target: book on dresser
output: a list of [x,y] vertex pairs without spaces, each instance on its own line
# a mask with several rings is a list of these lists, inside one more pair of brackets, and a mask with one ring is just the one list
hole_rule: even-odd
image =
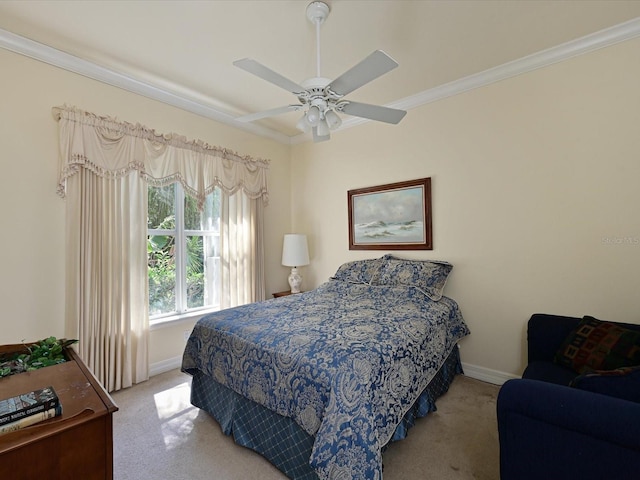
[[4,399],[0,399],[0,434],[5,433],[19,429],[62,414],[62,406],[58,397],[52,386],[47,387],[27,392]]

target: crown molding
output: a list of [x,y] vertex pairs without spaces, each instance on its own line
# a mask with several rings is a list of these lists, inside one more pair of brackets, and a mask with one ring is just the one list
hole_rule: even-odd
[[231,115],[203,102],[169,90],[165,88],[161,88],[114,70],[104,67],[19,35],[0,29],[0,47],[5,49],[92,79],[129,91],[234,127],[286,144],[290,144],[290,137],[274,130],[255,124],[239,122]]
[[[310,136],[306,134],[295,135],[290,137],[275,130],[251,123],[237,122],[233,116],[201,101],[151,84],[128,75],[104,67],[24,37],[12,33],[6,30],[0,29],[0,47],[5,49],[84,76],[182,109],[251,133],[272,139],[283,144],[299,144],[310,140]],[[495,67],[424,91],[385,105],[389,107],[408,110],[544,67],[587,53],[635,38],[640,36],[640,16],[626,22]],[[364,119],[352,117],[343,122],[339,130],[350,128],[371,121]]]
[[428,90],[393,103],[393,108],[409,109],[461,93],[538,69],[546,67],[592,51],[626,41],[640,35],[640,17],[615,26],[518,59]]

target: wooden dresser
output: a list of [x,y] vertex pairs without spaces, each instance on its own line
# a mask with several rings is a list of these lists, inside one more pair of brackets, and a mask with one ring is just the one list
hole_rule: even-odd
[[[16,480],[44,479],[49,480],[75,479],[98,480],[113,479],[113,448],[112,415],[118,409],[109,395],[101,386],[73,349],[66,349],[67,362],[33,371],[21,373],[0,379],[0,398],[6,398],[40,388],[53,386],[63,407],[62,415],[20,430],[0,435],[0,478]],[[2,346],[0,350],[7,352],[7,346]]]

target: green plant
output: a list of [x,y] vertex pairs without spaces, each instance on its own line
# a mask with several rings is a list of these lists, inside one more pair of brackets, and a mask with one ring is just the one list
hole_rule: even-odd
[[64,351],[65,348],[78,342],[78,340],[57,339],[52,336],[25,346],[26,352],[13,352],[0,357],[0,377],[4,377],[15,374],[33,370],[65,362]]

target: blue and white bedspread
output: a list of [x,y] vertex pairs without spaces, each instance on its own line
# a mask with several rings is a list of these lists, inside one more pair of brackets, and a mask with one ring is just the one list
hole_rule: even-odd
[[459,340],[469,333],[456,302],[445,296],[435,303],[416,288],[354,284],[332,279],[312,291],[220,311],[205,317],[197,323],[187,343],[181,369],[192,373],[199,370],[240,394],[284,416],[293,418],[304,430],[316,437],[310,463],[321,479],[382,479],[382,447],[390,440],[397,425],[436,373]]

